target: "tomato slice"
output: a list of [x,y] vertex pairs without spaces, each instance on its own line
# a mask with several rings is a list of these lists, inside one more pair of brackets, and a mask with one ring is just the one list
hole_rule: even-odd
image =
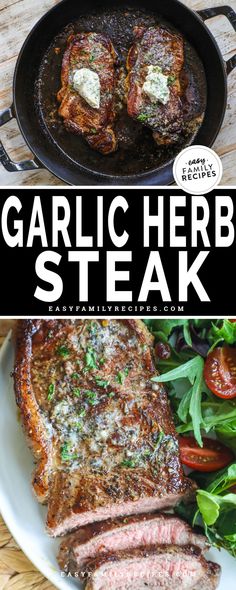
[[190,437],[182,437],[179,439],[180,457],[183,464],[195,470],[205,472],[210,472],[218,470],[225,467],[234,459],[234,455],[232,451],[221,443],[216,440],[214,440],[207,438],[203,438],[203,448],[199,447],[194,437],[188,436]]
[[204,379],[209,389],[217,396],[223,398],[228,399],[236,397],[236,348],[232,348],[228,346],[216,347],[212,352],[210,352],[206,359],[204,369]]

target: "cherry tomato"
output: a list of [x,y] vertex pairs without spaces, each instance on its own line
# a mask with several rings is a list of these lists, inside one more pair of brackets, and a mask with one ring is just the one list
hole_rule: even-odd
[[235,323],[236,321],[236,319],[229,319],[230,322]]
[[236,397],[236,348],[232,348],[228,346],[223,346],[222,348],[218,347],[211,352],[209,354],[206,359],[204,369],[204,379],[209,389],[217,396],[223,398],[228,399]]
[[212,472],[224,468],[234,459],[234,455],[232,451],[216,440],[214,440],[207,438],[203,438],[203,448],[200,448],[193,436],[183,437],[179,438],[180,457],[183,464],[195,470],[203,472]]

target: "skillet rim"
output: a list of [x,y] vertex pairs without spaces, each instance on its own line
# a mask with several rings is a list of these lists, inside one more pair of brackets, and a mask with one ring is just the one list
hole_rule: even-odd
[[[107,180],[111,185],[114,180],[114,183],[118,185],[120,181],[129,183],[133,181],[134,185],[147,178],[155,180],[155,175],[164,174],[168,176],[167,184],[172,184],[174,180],[172,171],[172,167],[175,157],[153,169],[141,172],[137,174],[117,175],[100,172],[87,168],[80,163],[76,164],[73,160],[66,162],[62,168],[68,170],[69,164],[75,168],[74,174],[89,177]],[[53,170],[51,165],[49,168],[48,161],[46,154],[44,159],[37,154],[37,146],[35,150],[28,138],[28,134],[24,129],[18,112],[16,96],[17,86],[17,77],[22,58],[29,42],[35,32],[43,22],[50,15],[60,7],[68,2],[68,0],[61,0],[59,3],[53,6],[44,14],[40,18],[35,24],[26,37],[18,55],[14,71],[13,80],[13,103],[15,116],[21,133],[27,145],[37,161],[41,163],[44,169],[48,170],[57,177],[65,182],[70,182]],[[217,127],[211,139],[207,144],[208,148],[212,146],[221,128],[225,114],[227,103],[228,90],[227,85],[227,75],[225,61],[218,45],[213,35],[199,14],[184,4],[179,0],[172,0],[176,5],[180,5],[190,16],[200,24],[209,38],[216,53],[221,67],[224,83],[222,87],[224,94],[223,102],[221,110],[221,116],[217,123]],[[64,158],[68,157],[66,153],[58,147],[54,145],[47,140],[47,144],[50,144],[54,152],[54,156],[50,156],[50,165],[52,160],[56,158],[56,149]],[[198,136],[201,131],[201,125],[196,136],[190,145],[199,145]]]

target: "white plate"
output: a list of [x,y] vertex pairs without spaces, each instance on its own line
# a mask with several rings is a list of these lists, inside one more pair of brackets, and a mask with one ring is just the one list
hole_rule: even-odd
[[[0,394],[1,398],[0,425],[0,508],[2,516],[15,540],[37,569],[57,587],[62,590],[80,589],[83,585],[76,581],[62,577],[56,559],[59,542],[48,537],[45,531],[45,519],[46,509],[38,504],[31,491],[31,479],[33,467],[32,455],[27,447],[24,435],[18,418],[13,389],[13,381],[10,375],[13,367],[13,348],[10,335],[6,339],[0,353]],[[222,567],[222,575],[219,590],[235,590],[236,570],[236,560],[224,550],[220,551],[213,549],[207,554],[208,558],[219,563]]]

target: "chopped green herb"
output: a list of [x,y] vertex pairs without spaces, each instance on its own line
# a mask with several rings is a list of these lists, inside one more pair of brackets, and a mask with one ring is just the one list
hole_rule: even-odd
[[78,412],[78,416],[80,417],[84,417],[86,415],[86,411],[85,408],[83,408]]
[[108,397],[111,398],[115,396],[115,394],[113,391],[108,393]]
[[148,114],[140,113],[142,114],[138,115],[137,120],[141,122],[143,122],[147,120],[149,116]]
[[95,377],[96,384],[101,387],[105,389],[106,388],[109,386],[110,382],[107,380],[100,379],[99,377]]
[[176,76],[174,75],[169,75],[168,78],[168,83],[171,84],[175,82],[176,78]]
[[96,392],[88,390],[89,391],[85,391],[86,398],[89,404],[91,405],[95,405],[97,402],[97,396]]
[[48,401],[51,401],[55,393],[55,384],[53,383],[51,383],[48,388],[48,397],[47,395]]
[[[89,324],[87,330],[88,328],[88,330],[91,334],[95,334],[97,331],[97,326],[96,321],[95,323],[94,321]],[[93,133],[97,133],[97,130],[96,129],[92,129],[91,132]]]
[[53,334],[53,331],[51,330],[49,330],[47,336],[47,338],[50,338],[48,339],[52,338]]
[[93,62],[94,61],[96,56],[94,56],[96,55],[92,53],[89,58],[89,62]]
[[78,388],[74,388],[73,391],[73,395],[77,396],[75,397],[80,397],[81,393],[81,390]]
[[126,459],[121,462],[121,466],[124,467],[132,468],[136,467],[137,463],[137,460],[133,459]]
[[79,378],[79,374],[76,372],[75,371],[72,375],[73,380],[74,379],[78,379]]
[[57,353],[64,358],[67,358],[70,354],[70,352],[66,345],[62,345],[57,348]]
[[155,443],[154,449],[152,453],[151,452],[151,457],[152,461],[156,459],[158,452],[160,448],[162,442],[165,436],[164,432],[162,431],[161,430],[158,434],[158,437]]
[[92,369],[96,369],[97,367],[97,356],[95,351],[90,347],[88,347],[88,348],[85,355],[85,367],[83,371],[86,372],[87,372]]
[[146,449],[143,451],[143,455],[148,457],[149,456],[151,455],[151,450],[150,449]]
[[119,371],[115,379],[119,384],[123,384],[127,375],[128,375],[129,371],[129,369],[127,368],[125,368],[124,371]]
[[[97,132],[98,132],[96,128],[92,128],[91,131],[92,134],[97,134]],[[93,331],[93,333],[94,333],[94,332]]]
[[101,358],[99,361],[99,364],[102,365],[105,363],[105,358]]
[[75,452],[74,454],[70,451],[72,451],[72,444],[68,442],[66,442],[61,448],[61,457],[62,461],[66,461],[64,462],[71,461],[77,459],[77,455]]

